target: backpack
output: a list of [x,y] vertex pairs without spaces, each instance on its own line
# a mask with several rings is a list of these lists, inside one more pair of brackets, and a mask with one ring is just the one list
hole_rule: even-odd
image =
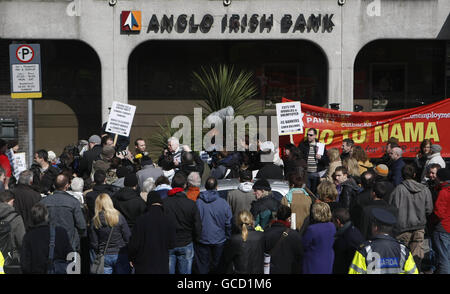
[[[0,250],[4,258],[4,269],[5,273],[20,273],[19,251],[14,247],[12,231],[11,222],[19,215],[16,211],[12,211],[0,220]],[[11,214],[16,214],[8,220],[7,220]]]

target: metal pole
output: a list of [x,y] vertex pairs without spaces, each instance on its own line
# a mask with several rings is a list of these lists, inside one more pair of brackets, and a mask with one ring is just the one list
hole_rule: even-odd
[[33,116],[33,99],[28,99],[28,132],[29,136],[28,145],[28,165],[30,169],[33,162],[34,156],[34,149],[33,151],[34,145],[34,135]]

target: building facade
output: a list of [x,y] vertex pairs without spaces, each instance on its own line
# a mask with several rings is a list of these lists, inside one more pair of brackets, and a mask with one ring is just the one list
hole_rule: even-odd
[[149,138],[167,119],[180,114],[192,114],[198,100],[192,85],[192,72],[209,65],[230,64],[253,71],[259,94],[255,99],[261,108],[261,114],[274,114],[274,105],[283,97],[325,107],[337,103],[342,110],[385,111],[427,104],[446,98],[450,91],[450,0],[440,0],[221,0],[73,0],[10,1],[0,0],[0,119],[15,124],[16,128],[10,137],[17,137],[23,151],[28,152],[27,109],[26,99],[11,99],[8,44],[17,43],[41,43],[43,97],[33,101],[34,107],[35,149],[45,148],[60,153],[65,145],[87,138],[98,131],[108,117],[108,108],[115,101],[137,105],[131,136],[132,143],[136,137]]

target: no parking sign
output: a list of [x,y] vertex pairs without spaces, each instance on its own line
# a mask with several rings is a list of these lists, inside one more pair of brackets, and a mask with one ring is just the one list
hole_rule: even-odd
[[40,51],[40,44],[12,44],[9,46],[10,58],[11,88],[11,98],[42,98],[41,66]]

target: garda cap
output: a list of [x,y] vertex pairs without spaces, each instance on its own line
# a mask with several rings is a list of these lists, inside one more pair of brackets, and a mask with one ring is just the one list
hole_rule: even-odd
[[372,215],[376,221],[377,222],[385,225],[392,226],[396,224],[397,222],[397,220],[395,216],[390,212],[385,209],[376,207],[372,209]]

